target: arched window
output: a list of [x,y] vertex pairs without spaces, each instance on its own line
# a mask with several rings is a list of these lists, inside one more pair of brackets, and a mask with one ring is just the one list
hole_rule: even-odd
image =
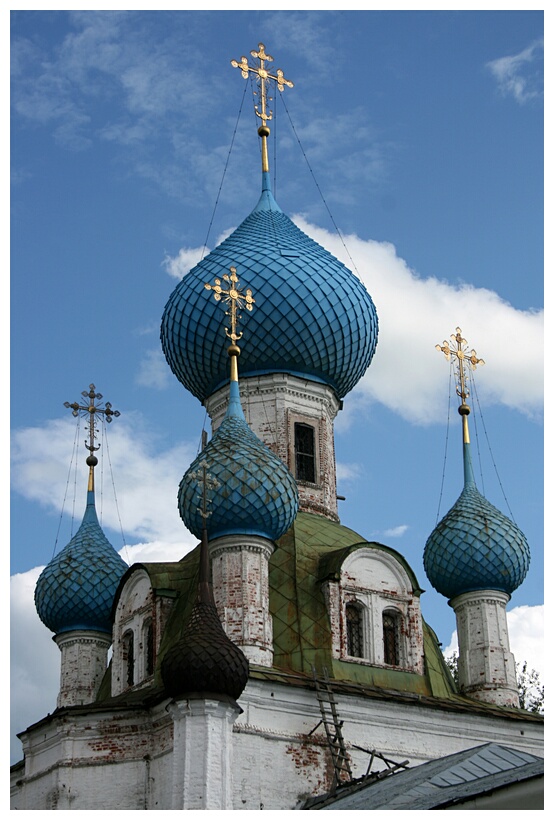
[[134,644],[134,637],[132,632],[130,630],[124,634],[122,641],[123,647],[123,659],[124,665],[126,686],[130,686],[134,685],[135,669]]
[[347,654],[352,657],[363,658],[364,654],[363,635],[363,615],[361,607],[354,603],[345,606],[346,623]]
[[316,483],[315,433],[314,427],[303,423],[295,423],[294,427],[295,467],[295,476],[298,480],[312,483]]
[[400,665],[399,637],[400,625],[400,614],[393,610],[385,610],[383,613],[383,633],[384,655],[384,663],[389,665],[396,666]]
[[144,626],[145,671],[145,676],[148,677],[154,673],[154,637],[152,620],[147,620]]

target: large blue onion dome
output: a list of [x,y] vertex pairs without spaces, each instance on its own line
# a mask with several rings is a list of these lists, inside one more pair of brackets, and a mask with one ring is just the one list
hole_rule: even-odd
[[488,501],[478,490],[474,481],[469,443],[464,443],[464,489],[455,504],[439,523],[427,540],[424,552],[424,567],[430,582],[437,591],[450,599],[466,592],[490,589],[502,591],[511,594],[523,581],[530,565],[530,551],[526,538],[516,525]]
[[95,509],[94,491],[89,489],[85,513],[79,529],[67,545],[44,569],[38,579],[35,590],[35,604],[39,617],[48,628],[56,634],[76,630],[92,630],[112,634],[111,611],[115,593],[121,578],[128,568],[107,539],[100,526]]
[[[230,399],[226,415],[213,437],[185,473],[179,487],[178,501],[181,517],[189,530],[200,539],[205,521],[209,539],[231,534],[253,534],[275,541],[291,527],[298,511],[299,502],[297,484],[287,467],[250,429],[245,419],[240,402],[238,382],[230,381]],[[209,491],[208,518],[202,516],[202,470],[204,466],[216,488]]]
[[220,278],[234,265],[256,295],[257,310],[248,323],[248,344],[241,357],[241,376],[279,372],[295,374],[329,384],[341,398],[354,387],[369,366],[377,344],[378,320],[372,299],[359,279],[336,258],[304,233],[281,211],[271,192],[268,172],[264,172],[261,198],[253,211],[232,234],[183,277],[168,300],[161,324],[162,347],[171,369],[186,388],[202,401],[226,382],[227,360],[220,342],[221,320],[220,306],[204,297],[203,285],[215,277]]

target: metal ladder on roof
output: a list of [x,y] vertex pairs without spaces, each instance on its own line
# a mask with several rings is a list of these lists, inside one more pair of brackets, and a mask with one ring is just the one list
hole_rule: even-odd
[[334,770],[333,789],[341,783],[351,781],[353,777],[342,731],[343,721],[339,719],[336,698],[329,681],[327,669],[323,667],[323,678],[318,677],[315,667],[312,667],[317,697],[322,717],[320,721],[309,734],[313,733],[320,725],[324,727],[332,759]]

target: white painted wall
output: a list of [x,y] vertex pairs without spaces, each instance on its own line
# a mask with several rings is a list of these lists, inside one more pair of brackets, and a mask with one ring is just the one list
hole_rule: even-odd
[[[167,710],[169,699],[148,710],[139,709],[100,711],[71,710],[37,724],[25,733],[23,741],[26,756],[25,775],[17,786],[20,773],[14,773],[12,809],[171,809],[173,766],[173,719]],[[322,727],[308,737],[321,718],[314,690],[272,681],[251,679],[238,703],[243,711],[233,726],[231,757],[232,804],[234,810],[292,809],[309,796],[323,793],[330,787],[332,772]],[[338,694],[338,710],[355,778],[365,773],[370,756],[352,746],[375,749],[397,762],[408,759],[412,765],[491,741],[542,756],[544,730],[540,723],[472,712],[444,709],[436,702],[432,707],[397,699]]]

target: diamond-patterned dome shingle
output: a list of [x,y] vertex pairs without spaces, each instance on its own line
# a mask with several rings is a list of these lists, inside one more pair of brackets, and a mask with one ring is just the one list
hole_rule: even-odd
[[[427,540],[424,552],[424,567],[430,582],[437,591],[449,599],[466,592],[489,589],[500,590],[510,594],[523,582],[530,564],[530,551],[526,538],[516,525],[485,498],[475,487],[470,466],[467,471],[470,477],[457,501],[436,527]],[[465,453],[468,462],[470,457],[468,448]]]
[[161,671],[165,689],[170,696],[177,697],[189,693],[210,693],[230,696],[236,700],[240,697],[247,683],[249,670],[249,663],[241,649],[230,640],[223,629],[214,604],[201,601],[197,601],[194,605],[190,619],[180,639],[169,649],[162,662]]
[[209,475],[219,482],[219,486],[208,493],[210,514],[206,521],[209,540],[230,533],[255,534],[276,541],[292,524],[297,514],[299,502],[296,482],[285,464],[250,430],[242,412],[237,383],[231,381],[231,396],[226,416],[211,440],[185,473],[179,487],[178,498],[180,514],[187,528],[200,539],[205,521],[200,513],[201,501],[201,487],[195,477],[204,461]]
[[94,493],[89,490],[86,510],[80,528],[67,545],[44,569],[38,579],[35,590],[35,605],[40,618],[47,627],[56,634],[73,630],[94,630],[112,634],[111,611],[114,597],[119,581],[128,568],[104,535],[97,518],[94,502]]
[[287,372],[300,374],[330,384],[341,398],[352,389],[368,368],[377,344],[378,326],[377,314],[371,298],[360,280],[336,258],[304,233],[282,212],[272,195],[264,173],[264,188],[258,205],[236,230],[187,274],[176,287],[165,307],[161,329],[162,346],[171,369],[184,386],[202,401],[226,381],[227,357],[221,342],[222,307],[209,297],[203,286],[228,273],[231,266],[235,266],[241,285],[252,289],[257,305],[249,316],[241,362],[241,374],[247,376],[256,373]]

